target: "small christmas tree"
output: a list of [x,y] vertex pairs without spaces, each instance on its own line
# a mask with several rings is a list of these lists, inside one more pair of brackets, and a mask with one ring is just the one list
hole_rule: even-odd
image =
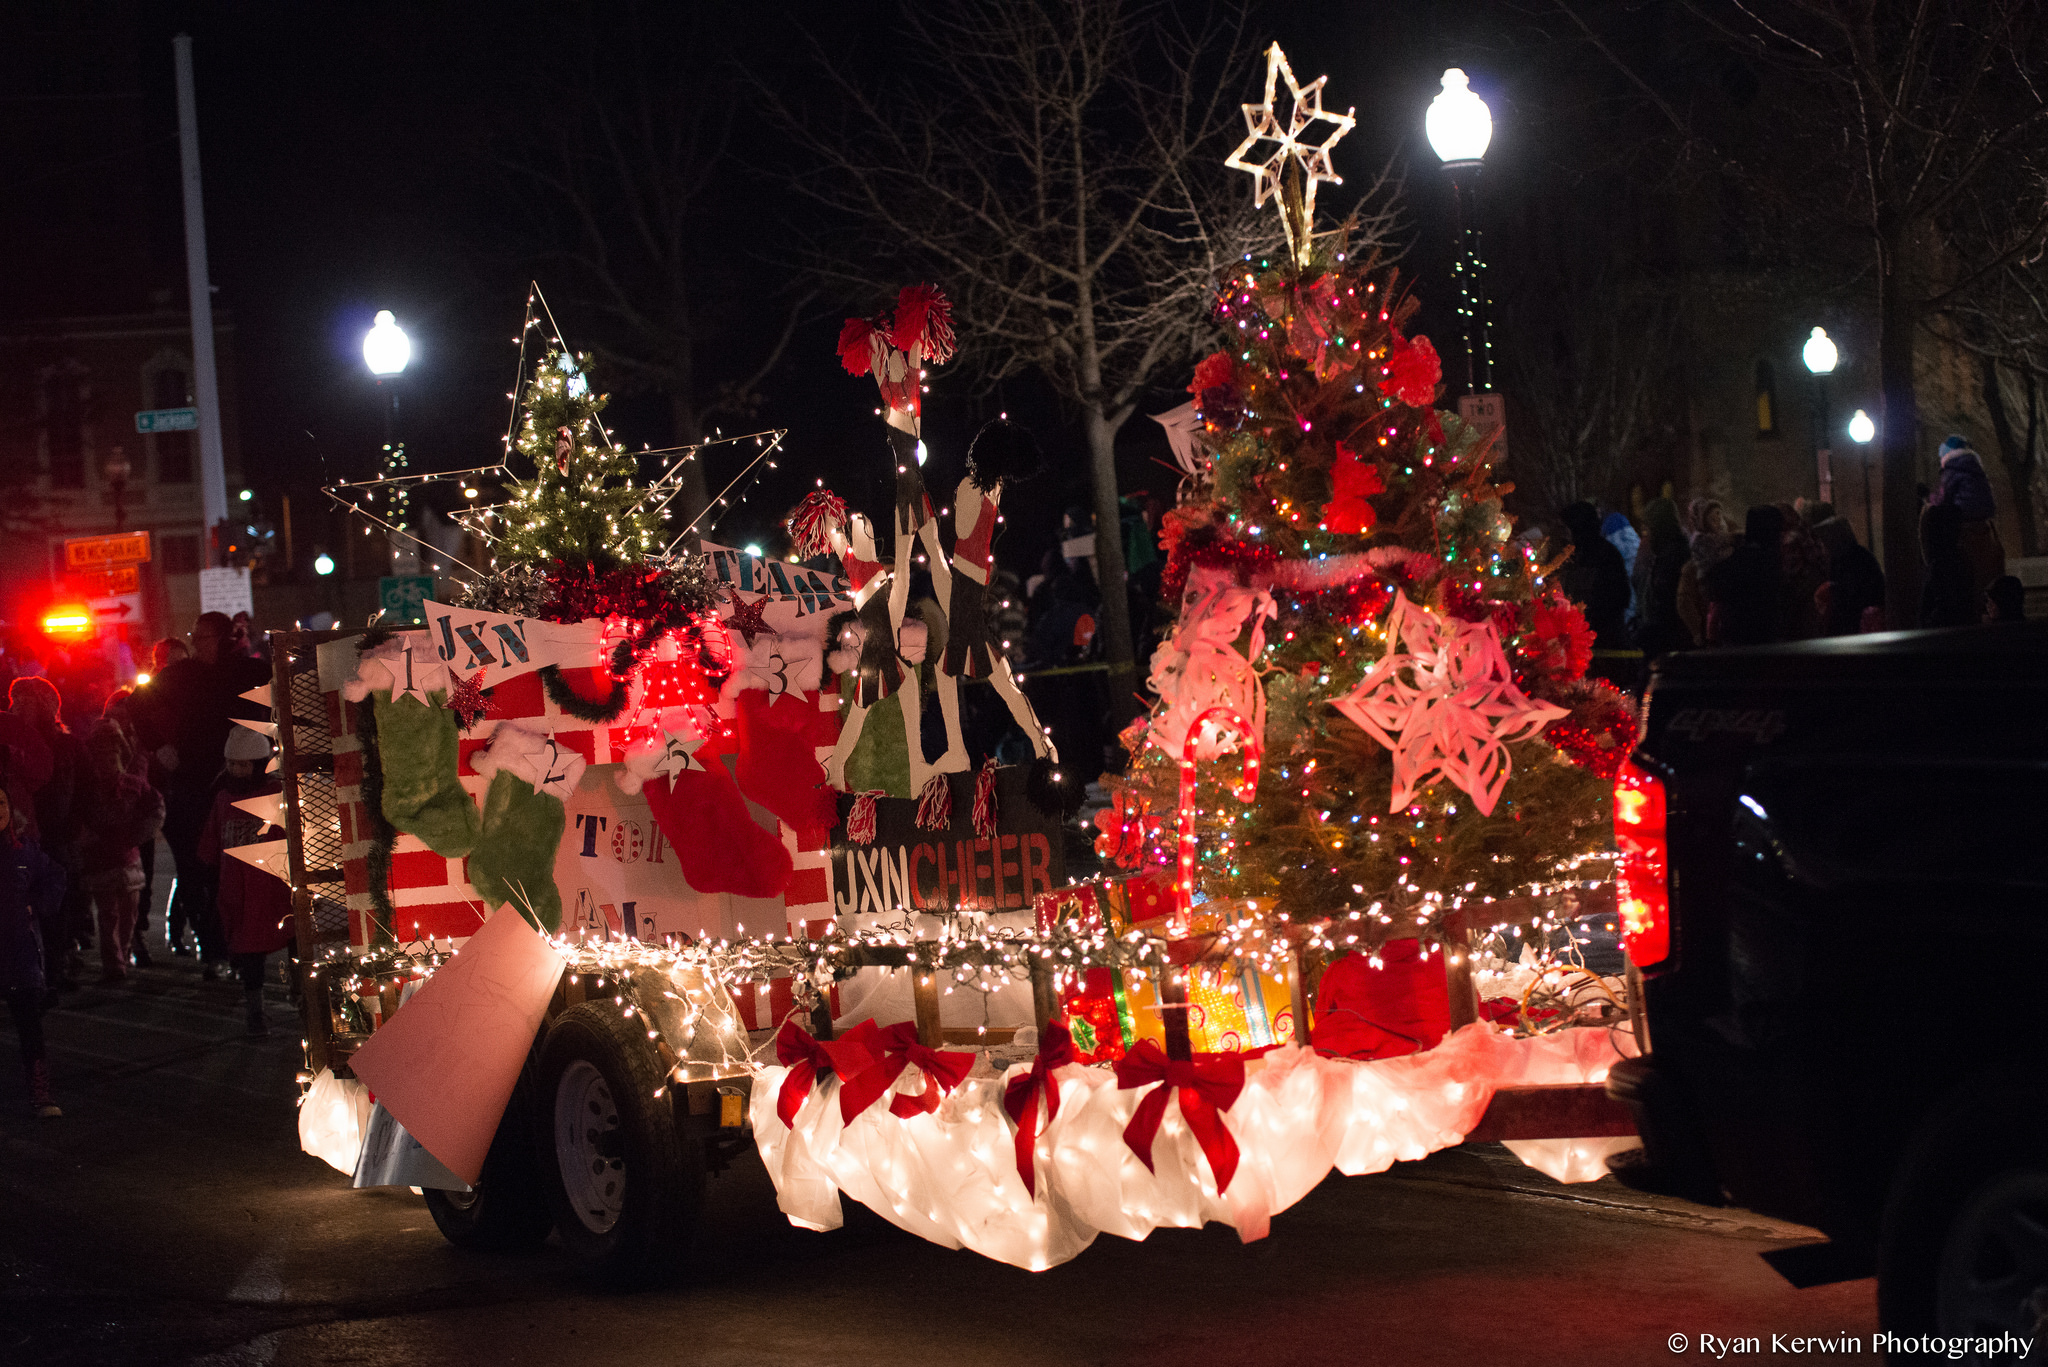
[[535,467],[533,479],[512,482],[496,554],[499,566],[543,566],[557,562],[600,569],[641,564],[662,549],[661,514],[648,509],[634,456],[611,445],[599,417],[609,398],[590,390],[584,356],[554,350],[540,362],[525,395],[526,407],[515,446]]

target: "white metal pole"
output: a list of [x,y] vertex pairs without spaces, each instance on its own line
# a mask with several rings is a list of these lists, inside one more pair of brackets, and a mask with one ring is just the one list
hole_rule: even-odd
[[218,552],[214,542],[215,530],[227,515],[223,444],[202,196],[191,37],[183,33],[174,38],[183,199],[194,370],[194,397],[197,410],[205,564],[217,564]]

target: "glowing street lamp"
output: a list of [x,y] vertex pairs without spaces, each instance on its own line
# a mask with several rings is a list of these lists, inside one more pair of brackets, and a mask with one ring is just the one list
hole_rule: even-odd
[[1490,110],[1481,97],[1471,91],[1466,73],[1455,67],[1446,70],[1441,79],[1442,90],[1432,101],[1425,120],[1426,134],[1432,148],[1448,167],[1479,163],[1490,143],[1492,128]]
[[375,316],[373,328],[365,335],[363,346],[364,360],[372,373],[380,377],[397,375],[403,371],[410,359],[411,347],[407,334],[396,324],[394,314],[389,310],[380,310]]
[[[1471,397],[1491,389],[1490,318],[1486,316],[1481,242],[1476,203],[1477,176],[1492,135],[1492,119],[1486,103],[1470,89],[1466,73],[1454,66],[1443,73],[1440,92],[1435,96],[1425,115],[1425,133],[1451,180],[1453,195],[1453,229],[1459,248],[1452,267],[1458,285],[1460,321],[1466,360],[1466,396],[1460,402],[1461,415],[1474,418],[1477,404]],[[1479,330],[1478,357],[1474,345],[1474,329]]]
[[325,552],[321,552],[314,558],[313,565],[316,574],[323,577],[330,576],[335,572],[336,563],[331,555]]
[[1833,372],[1839,360],[1838,349],[1822,327],[1814,326],[1802,349],[1802,361],[1815,378],[1815,457],[1820,500],[1832,503],[1831,450],[1827,444],[1830,425],[1828,410],[1826,376]]
[[1874,547],[1874,523],[1870,490],[1870,473],[1871,453],[1868,446],[1876,436],[1876,426],[1865,410],[1858,408],[1848,424],[1847,430],[1850,438],[1862,448],[1862,478],[1866,520],[1866,547]]

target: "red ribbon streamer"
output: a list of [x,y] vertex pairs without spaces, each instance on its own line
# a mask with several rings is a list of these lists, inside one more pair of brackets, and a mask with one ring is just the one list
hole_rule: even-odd
[[790,1068],[777,1095],[777,1116],[786,1127],[792,1127],[806,1099],[822,1072],[838,1076],[844,1088],[850,1081],[877,1068],[882,1052],[880,1033],[871,1020],[864,1021],[834,1041],[820,1042],[792,1020],[785,1020],[776,1038],[777,1061]]
[[1017,1169],[1029,1192],[1035,1197],[1035,1144],[1040,1131],[1038,1099],[1045,1098],[1045,1123],[1048,1127],[1057,1114],[1061,1098],[1052,1072],[1059,1067],[1079,1061],[1068,1026],[1061,1020],[1048,1021],[1041,1034],[1039,1051],[1028,1073],[1012,1078],[1006,1085],[1003,1106],[1016,1127],[1015,1158]]
[[1228,1188],[1239,1161],[1239,1149],[1221,1118],[1242,1092],[1244,1081],[1244,1056],[1230,1053],[1198,1053],[1186,1061],[1169,1059],[1157,1041],[1143,1039],[1114,1066],[1120,1089],[1132,1089],[1163,1082],[1141,1100],[1123,1135],[1127,1144],[1149,1170],[1156,1171],[1151,1154],[1169,1097],[1177,1091],[1184,1119],[1196,1137],[1216,1179],[1219,1194]]

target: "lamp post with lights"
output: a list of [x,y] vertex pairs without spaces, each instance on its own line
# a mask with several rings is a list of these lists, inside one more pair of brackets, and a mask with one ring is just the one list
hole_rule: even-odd
[[1458,287],[1460,324],[1465,355],[1465,395],[1460,398],[1460,414],[1481,427],[1495,427],[1503,421],[1497,397],[1492,394],[1490,316],[1485,292],[1483,246],[1477,211],[1477,178],[1492,135],[1492,119],[1485,101],[1471,90],[1465,71],[1454,67],[1443,72],[1440,92],[1434,97],[1425,117],[1425,134],[1452,182],[1453,230],[1458,249],[1451,268]]
[[1836,367],[1839,357],[1838,349],[1822,327],[1814,326],[1802,349],[1802,361],[1815,378],[1815,459],[1819,497],[1823,502],[1832,502],[1832,482],[1830,461],[1827,377]]
[[1861,457],[1863,498],[1866,521],[1866,547],[1874,550],[1874,518],[1871,500],[1870,473],[1871,456],[1870,445],[1876,434],[1875,424],[1865,410],[1858,408],[1849,422],[1847,430],[1850,438],[1862,448]]

